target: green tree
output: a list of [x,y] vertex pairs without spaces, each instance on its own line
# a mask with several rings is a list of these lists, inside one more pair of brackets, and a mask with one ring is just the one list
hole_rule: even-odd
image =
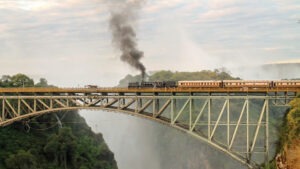
[[47,87],[48,85],[48,83],[46,79],[44,78],[40,78],[39,82],[34,85],[37,87]]
[[3,75],[0,80],[0,86],[3,87],[10,87],[11,85],[11,76],[7,75]]
[[19,74],[21,73],[17,74],[11,77],[11,83],[12,87],[30,87],[34,86],[34,82],[33,79],[32,79],[27,76],[23,74]]
[[13,154],[9,156],[10,157],[6,159],[5,162],[8,169],[37,169],[37,163],[35,157],[28,151],[20,150],[16,153],[18,154]]
[[71,128],[64,127],[59,130],[58,134],[55,134],[50,137],[49,141],[44,148],[44,152],[51,154],[54,158],[54,162],[58,164],[60,166],[65,168],[66,169],[70,166],[73,167],[75,163],[75,159],[74,158],[76,150],[75,151],[76,147],[75,137],[72,132]]

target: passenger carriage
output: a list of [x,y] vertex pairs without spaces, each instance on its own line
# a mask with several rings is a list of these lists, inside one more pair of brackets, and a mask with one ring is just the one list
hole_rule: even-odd
[[214,88],[222,87],[222,81],[178,81],[178,87],[192,87],[190,88],[197,87],[216,87]]

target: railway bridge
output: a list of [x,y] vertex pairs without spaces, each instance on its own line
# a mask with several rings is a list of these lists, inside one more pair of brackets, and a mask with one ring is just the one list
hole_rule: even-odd
[[278,88],[274,89],[266,88],[249,88],[245,89],[229,88],[147,88],[140,89],[128,88],[0,88],[0,126],[5,126],[15,122],[48,113],[67,110],[86,109],[97,109],[123,113],[148,119],[170,126],[195,137],[223,152],[250,168],[258,168],[258,163],[269,162],[269,113],[277,107],[288,106],[288,102],[300,93],[300,88]]

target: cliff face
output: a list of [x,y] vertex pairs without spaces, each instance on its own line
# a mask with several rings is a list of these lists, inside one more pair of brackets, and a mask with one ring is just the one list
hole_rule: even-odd
[[295,169],[300,168],[300,139],[296,139],[298,140],[295,140],[285,149],[286,153],[286,163],[289,169]]
[[[66,169],[117,169],[117,165],[113,154],[109,149],[103,139],[102,135],[93,133],[87,125],[82,117],[76,112],[65,112],[57,113],[57,116],[51,114],[40,116],[26,121],[18,122],[6,127],[0,129],[0,168],[3,169]],[[62,121],[62,127],[58,121],[57,117]]]
[[300,96],[297,96],[299,97],[290,102],[290,106],[291,106],[290,110],[288,111],[284,120],[284,123],[281,130],[280,137],[280,143],[278,148],[279,152],[276,157],[274,161],[277,169],[296,169],[300,168]]
[[285,120],[286,120],[283,130],[282,138],[281,143],[282,147],[282,151],[284,155],[285,163],[288,169],[293,169],[300,168],[300,97],[299,97],[295,99],[290,103],[291,107],[291,108],[287,115]]

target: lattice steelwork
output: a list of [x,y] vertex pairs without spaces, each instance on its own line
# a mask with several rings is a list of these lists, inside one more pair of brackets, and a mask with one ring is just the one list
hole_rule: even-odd
[[[53,95],[48,95],[36,93],[32,95],[6,95],[0,97],[1,112],[0,121],[0,126],[8,125],[16,121],[43,114],[57,111],[79,109],[98,109],[121,112],[153,120],[165,124],[183,131],[197,138],[226,153],[251,168],[257,168],[257,163],[261,163],[261,156],[265,156],[263,161],[268,162],[269,144],[269,110],[270,104],[280,104],[280,97],[260,94],[255,95],[239,94],[230,93],[232,94],[184,93],[78,93],[65,93]],[[290,100],[285,100],[284,105]]]

